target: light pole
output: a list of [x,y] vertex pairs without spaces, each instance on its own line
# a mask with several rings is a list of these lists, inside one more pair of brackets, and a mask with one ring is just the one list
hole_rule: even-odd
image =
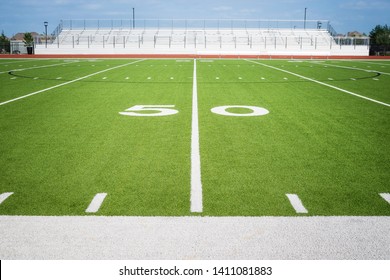
[[132,8],[133,12],[133,29],[135,29],[135,8]]
[[307,8],[305,8],[304,17],[304,29],[306,29],[306,20]]
[[46,21],[44,22],[45,30],[45,46],[47,49],[47,32],[48,22]]

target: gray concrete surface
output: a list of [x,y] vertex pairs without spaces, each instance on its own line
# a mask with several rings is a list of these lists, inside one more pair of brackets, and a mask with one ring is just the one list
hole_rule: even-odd
[[369,260],[390,259],[390,217],[104,217],[94,216],[72,217],[58,217],[0,216],[0,259],[6,260],[19,259],[40,259],[49,260],[53,259],[100,260],[132,260],[173,259],[186,260],[199,259],[232,260],[236,259],[299,260],[313,259],[318,260]]

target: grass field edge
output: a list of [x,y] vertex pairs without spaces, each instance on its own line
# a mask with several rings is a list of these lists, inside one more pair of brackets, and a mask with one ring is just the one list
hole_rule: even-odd
[[128,53],[130,54],[52,54],[18,55],[0,55],[0,59],[11,59],[15,58],[20,59],[24,59],[28,58],[33,59],[59,59],[68,58],[73,59],[75,58],[80,59],[84,58],[88,59],[93,58],[119,58],[117,59],[126,58],[161,58],[165,59],[188,58],[194,59],[199,58],[214,58],[237,59],[245,58],[250,59],[256,58],[263,59],[333,59],[337,60],[341,59],[364,60],[390,60],[390,57],[384,56],[359,56],[315,55],[275,55],[253,54],[241,54],[237,53],[229,54],[177,54],[174,53],[170,54],[159,53],[153,54],[134,54]]

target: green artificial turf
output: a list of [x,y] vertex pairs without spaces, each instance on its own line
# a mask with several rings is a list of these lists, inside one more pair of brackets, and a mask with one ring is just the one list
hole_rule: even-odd
[[[190,213],[191,139],[192,97],[194,60],[0,60],[0,103],[30,94],[36,94],[0,106],[0,193],[11,192],[15,193],[0,205],[0,215],[90,215],[84,212],[96,193],[108,193],[97,215],[163,216],[205,215],[210,216],[297,216],[285,194],[298,194],[308,211],[308,215],[390,215],[390,205],[378,194],[390,192],[390,108],[300,77],[306,77],[356,94],[390,104],[390,62],[363,61],[211,60],[197,59],[197,84],[201,170],[203,193],[203,213]],[[159,117],[134,117],[119,114],[136,105],[172,105],[177,114]],[[238,117],[215,114],[210,109],[220,106],[254,106],[267,109],[269,114],[253,117]],[[251,110],[234,107],[227,112],[246,115]],[[141,112],[147,114],[159,112],[151,110]],[[276,69],[280,69],[300,75],[293,75]]]

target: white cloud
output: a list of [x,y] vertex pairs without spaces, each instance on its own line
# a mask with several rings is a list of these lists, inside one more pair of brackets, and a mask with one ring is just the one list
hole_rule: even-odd
[[213,11],[220,12],[225,12],[233,10],[233,8],[229,6],[220,6],[212,8]]
[[340,4],[340,7],[344,9],[359,10],[376,10],[381,9],[379,10],[390,8],[390,2],[388,1],[384,1],[381,0],[377,1],[351,1],[345,2]]
[[92,9],[92,11],[97,10],[99,10],[103,8],[103,5],[96,3],[89,3],[82,5],[81,8],[87,10],[91,11]]
[[74,1],[70,0],[55,0],[53,3],[53,4],[58,5],[67,5],[72,3]]
[[258,12],[256,9],[242,9],[241,8],[240,13],[246,15],[254,14]]

